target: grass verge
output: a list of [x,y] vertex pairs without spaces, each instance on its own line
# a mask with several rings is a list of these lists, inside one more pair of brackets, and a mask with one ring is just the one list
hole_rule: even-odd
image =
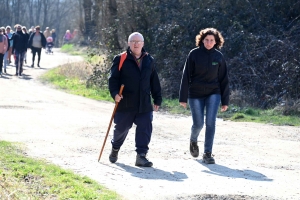
[[[86,77],[89,76],[85,74],[85,72],[80,73],[80,71],[87,71],[86,67],[82,64],[78,63],[72,63],[74,64],[69,64],[55,68],[50,70],[46,73],[41,76],[40,79],[43,83],[49,82],[55,86],[59,89],[61,89],[69,93],[86,97],[91,99],[109,101],[113,102],[113,100],[110,96],[109,90],[105,90],[95,87],[86,88]],[[76,73],[79,75],[74,75]],[[75,66],[73,65],[77,65],[77,67]]]
[[85,176],[76,175],[71,171],[62,169],[54,164],[48,164],[44,161],[33,159],[25,156],[20,146],[4,141],[0,141],[0,199],[34,199],[38,200],[43,199],[95,199],[119,199],[119,196],[114,192],[108,190],[94,181]]
[[71,55],[80,55],[84,56],[85,55],[83,51],[83,49],[75,48],[74,44],[64,44],[61,48],[60,50],[65,53],[67,53]]
[[274,109],[265,110],[246,107],[242,108],[231,105],[233,106],[229,106],[229,108],[227,112],[221,113],[219,111],[218,116],[219,118],[223,118],[225,120],[229,120],[239,122],[252,122],[268,124],[280,125],[293,126],[300,126],[300,117],[296,115],[284,115]]

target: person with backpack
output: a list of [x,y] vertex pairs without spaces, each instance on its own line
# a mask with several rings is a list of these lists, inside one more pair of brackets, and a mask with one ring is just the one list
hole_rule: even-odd
[[[128,37],[128,47],[125,53],[115,56],[111,67],[108,81],[109,85],[109,89],[111,96],[118,104],[116,112],[114,116],[114,124],[115,122],[113,137],[111,142],[112,148],[109,158],[110,162],[115,163],[118,159],[118,154],[122,145],[125,140],[130,128],[132,127],[133,123],[136,125],[135,140],[136,153],[137,151],[135,166],[152,167],[153,163],[146,158],[146,154],[148,153],[152,132],[153,110],[158,111],[162,101],[160,81],[159,80],[155,65],[154,58],[147,53],[143,47],[144,45],[144,39],[141,33],[135,32]],[[125,85],[121,96],[120,97],[119,92],[121,85]],[[153,99],[153,103],[152,105],[151,99]],[[122,64],[120,64],[122,58]]]
[[205,121],[206,128],[205,132],[204,151],[202,158],[202,161],[207,164],[214,164],[215,160],[212,154],[212,150],[215,132],[215,127],[217,114],[221,101],[221,112],[227,111],[229,100],[229,87],[228,72],[226,63],[222,53],[218,50],[223,46],[224,39],[219,31],[213,28],[207,28],[200,31],[200,32],[196,37],[196,44],[197,48],[192,49],[187,57],[184,68],[180,86],[179,97],[180,105],[186,108],[188,101],[192,115],[193,123],[191,128],[190,143],[190,152],[193,157],[199,157],[199,148],[197,142],[199,134],[203,127]]
[[3,62],[4,54],[6,53],[8,46],[8,42],[7,38],[3,33],[3,29],[0,28],[0,62],[1,60],[0,65],[0,76],[2,76],[2,72]]

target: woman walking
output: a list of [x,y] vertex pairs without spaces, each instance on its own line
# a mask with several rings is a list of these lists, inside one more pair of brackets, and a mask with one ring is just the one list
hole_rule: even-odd
[[224,39],[219,31],[213,28],[207,28],[200,31],[200,32],[196,37],[196,44],[197,48],[191,50],[186,60],[180,87],[179,98],[180,105],[185,108],[188,101],[191,110],[193,123],[191,128],[190,145],[190,152],[193,157],[199,157],[199,149],[197,144],[198,136],[204,125],[204,115],[206,116],[205,123],[206,126],[205,135],[203,162],[214,165],[215,161],[212,154],[212,150],[215,132],[215,126],[218,109],[221,101],[221,112],[227,111],[229,100],[229,85],[227,68],[224,57],[219,50],[223,45]]
[[38,62],[37,66],[40,67],[41,52],[42,48],[45,48],[46,44],[46,39],[44,35],[40,30],[40,26],[36,26],[35,29],[36,31],[31,34],[28,43],[28,47],[31,48],[33,56],[32,59],[32,64],[31,66],[33,69],[34,65],[34,64],[36,53],[38,54]]

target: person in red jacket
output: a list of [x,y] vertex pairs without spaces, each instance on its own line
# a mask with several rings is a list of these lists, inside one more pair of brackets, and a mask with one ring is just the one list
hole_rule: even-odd
[[[137,153],[135,166],[150,167],[154,164],[146,158],[149,148],[148,146],[151,140],[152,130],[153,110],[157,111],[161,104],[162,100],[160,83],[156,69],[154,59],[151,55],[144,50],[144,39],[141,33],[135,32],[128,37],[128,48],[126,52],[127,56],[121,68],[119,69],[121,54],[114,57],[112,66],[110,71],[109,82],[109,90],[112,98],[117,102],[119,102],[114,119],[115,124],[113,138],[111,142],[112,146],[112,150],[109,158],[110,162],[114,163],[117,161],[120,148],[125,140],[130,128],[132,127],[133,123],[136,125],[135,142],[136,151]],[[119,89],[122,84],[124,85],[123,95],[119,96]],[[153,105],[151,102],[151,97],[153,100]]]
[[204,116],[206,117],[205,122],[206,128],[205,132],[204,153],[202,157],[204,162],[208,164],[214,164],[215,162],[212,154],[212,150],[215,132],[215,126],[218,109],[221,101],[221,112],[227,111],[229,100],[229,86],[227,66],[224,58],[222,54],[219,50],[223,45],[224,39],[219,31],[214,28],[207,28],[200,31],[200,32],[196,37],[196,44],[197,48],[192,49],[187,57],[184,68],[180,86],[179,97],[180,105],[186,108],[188,102],[191,110],[193,122],[190,139],[190,152],[193,157],[199,157],[199,148],[197,142],[198,136],[204,125]]

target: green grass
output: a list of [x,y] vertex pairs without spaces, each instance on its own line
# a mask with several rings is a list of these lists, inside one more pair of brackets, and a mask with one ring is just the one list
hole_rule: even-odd
[[67,53],[71,55],[82,55],[83,57],[84,53],[85,52],[83,52],[78,48],[77,48],[72,44],[64,44],[61,48],[60,50],[65,53]]
[[33,159],[26,156],[18,145],[3,141],[0,141],[0,199],[68,199],[92,199],[120,199],[116,193],[108,190],[96,182],[85,176],[76,175],[71,171],[62,169],[55,165],[46,163],[45,161]]
[[163,101],[160,109],[164,111],[166,111],[171,114],[177,114],[190,115],[190,110],[188,106],[187,107],[185,110],[179,103],[178,99],[163,99]]
[[85,61],[94,65],[97,65],[103,62],[106,58],[106,56],[105,55],[95,54],[97,53],[92,53],[88,54],[88,49],[86,48],[76,46],[73,44],[66,44],[62,46],[61,49],[62,52],[67,53],[71,55],[79,55],[83,57]]
[[218,112],[218,117],[228,120],[239,122],[252,122],[268,124],[283,125],[296,126],[300,126],[300,117],[296,115],[290,115],[286,116],[277,111],[273,109],[265,110],[252,108],[246,107],[248,108],[241,108],[234,106],[229,106],[229,108],[227,112],[222,113]]
[[91,99],[109,101],[113,102],[113,99],[112,99],[108,90],[102,90],[98,88],[95,87],[87,88],[85,82],[80,81],[78,78],[69,78],[65,76],[60,74],[60,68],[55,68],[50,70],[42,76],[41,75],[40,79],[45,82],[49,82],[56,86],[60,89],[64,90],[69,93],[78,95],[86,97]]

